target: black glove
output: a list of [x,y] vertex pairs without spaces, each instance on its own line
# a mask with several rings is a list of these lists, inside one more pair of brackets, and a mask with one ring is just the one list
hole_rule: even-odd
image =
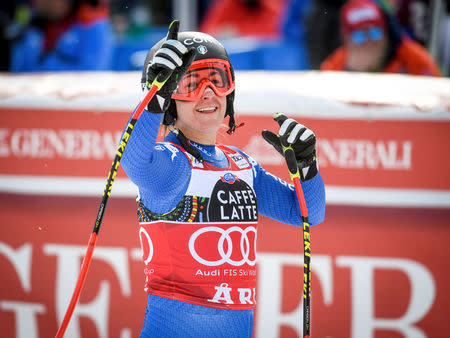
[[179,22],[176,20],[171,23],[165,42],[155,51],[155,46],[147,54],[143,69],[141,82],[143,89],[150,89],[152,84],[155,79],[160,82],[166,81],[149,103],[146,109],[153,113],[163,113],[168,109],[171,99],[172,94],[176,89],[179,82],[186,73],[189,67],[192,63],[195,56],[195,49],[188,50],[181,42],[177,40],[178,36]]
[[[287,164],[291,172],[293,171],[290,169],[296,166],[300,169],[300,177],[302,181],[305,181],[315,177],[318,171],[316,159],[316,138],[314,133],[306,127],[292,119],[288,119],[284,114],[276,114],[273,119],[279,124],[280,128],[278,135],[268,130],[263,130],[262,133],[263,138],[269,143],[282,155],[286,157]],[[291,146],[296,157],[285,156],[284,148],[282,148]]]

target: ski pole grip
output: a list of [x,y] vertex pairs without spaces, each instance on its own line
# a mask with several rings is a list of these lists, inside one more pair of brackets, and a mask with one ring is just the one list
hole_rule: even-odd
[[167,74],[163,74],[162,72],[157,75],[155,79],[151,84],[148,81],[147,84],[147,88],[149,88],[149,89],[155,85],[157,86],[158,90],[159,91],[170,77],[172,75],[172,71]]
[[291,146],[287,147],[283,146],[284,154],[286,162],[289,172],[291,179],[293,179],[296,177],[300,178],[300,175],[295,156],[295,153]]

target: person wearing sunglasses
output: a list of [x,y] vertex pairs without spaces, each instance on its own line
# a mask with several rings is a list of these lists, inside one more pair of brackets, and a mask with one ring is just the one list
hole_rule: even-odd
[[[143,255],[147,305],[141,337],[252,337],[253,313],[256,306],[256,243],[258,227],[258,215],[264,215],[285,223],[301,226],[300,209],[294,187],[265,171],[256,161],[236,147],[216,144],[217,134],[225,119],[229,135],[236,131],[234,114],[235,74],[225,48],[212,36],[198,32],[178,32],[178,21],[173,22],[166,37],[149,50],[143,69],[141,83],[143,90],[147,91],[155,79],[167,81],[152,99],[136,124],[122,158],[122,167],[139,189],[138,203],[139,233]],[[265,129],[262,137],[282,153],[282,143],[293,147],[296,155],[295,162],[301,172],[302,184],[311,225],[320,223],[324,220],[325,206],[324,184],[316,164],[315,135],[310,129],[279,113],[276,118],[280,128],[277,134]],[[163,141],[156,142],[161,123],[165,126],[166,134]]]
[[392,16],[388,13],[374,0],[350,0],[341,8],[340,20],[343,45],[330,55],[321,65],[321,70],[369,72],[396,73],[415,75],[441,76],[439,68],[425,49],[406,35],[401,33],[398,24]]

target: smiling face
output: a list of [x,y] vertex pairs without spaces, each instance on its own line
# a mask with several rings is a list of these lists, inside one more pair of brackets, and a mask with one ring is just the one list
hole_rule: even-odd
[[203,144],[215,144],[216,136],[217,132],[222,125],[226,110],[226,96],[218,97],[210,87],[207,87],[201,96],[197,101],[185,101],[175,100],[177,113],[177,118],[175,124],[175,126],[183,132],[188,139]]

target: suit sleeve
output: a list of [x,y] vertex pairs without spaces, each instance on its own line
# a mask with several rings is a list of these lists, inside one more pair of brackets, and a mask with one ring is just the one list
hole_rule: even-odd
[[[301,214],[298,199],[293,185],[268,172],[252,158],[238,149],[234,148],[247,157],[252,165],[254,181],[254,188],[258,202],[258,212],[263,215],[281,222],[293,225],[301,226]],[[325,214],[325,193],[324,184],[320,172],[312,179],[301,183],[308,211],[308,216],[310,225],[315,225],[320,223],[324,220]]]
[[189,162],[183,153],[175,146],[156,142],[161,119],[161,114],[155,114],[144,112],[135,125],[134,130],[129,140],[121,161],[122,166],[131,181],[138,186],[141,200],[146,207],[153,212],[158,213],[164,213],[173,209],[183,197],[190,179],[190,166]]

